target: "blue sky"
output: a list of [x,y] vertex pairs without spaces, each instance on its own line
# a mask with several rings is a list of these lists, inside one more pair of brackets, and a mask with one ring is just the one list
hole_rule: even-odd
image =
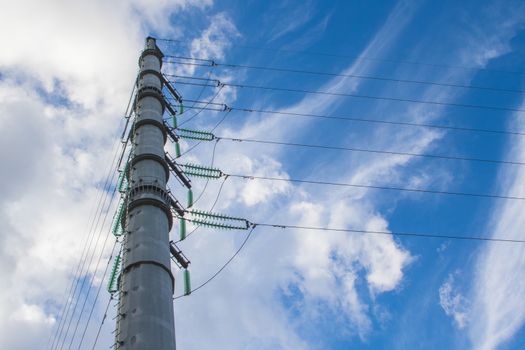
[[[254,66],[265,66],[524,91],[525,9],[521,1],[376,1],[372,2],[298,1],[178,1],[141,1],[89,4],[52,2],[47,9],[33,1],[8,5],[4,25],[31,9],[22,33],[2,34],[13,50],[0,54],[0,128],[6,136],[0,143],[9,170],[0,172],[10,186],[3,186],[0,217],[6,224],[0,233],[2,245],[0,264],[9,286],[4,290],[0,323],[8,329],[0,338],[0,348],[32,349],[53,333],[64,294],[81,251],[84,228],[103,183],[104,174],[136,72],[136,60],[147,35],[181,42],[158,41],[163,53]],[[257,227],[241,254],[215,280],[192,295],[175,301],[177,344],[182,349],[224,348],[235,349],[444,349],[519,349],[525,344],[524,244],[399,237]],[[523,239],[522,201],[227,178],[214,210],[260,222],[296,225]],[[524,166],[501,164],[219,141],[213,164],[228,173],[523,197]],[[214,132],[220,136],[524,162],[524,136],[242,112],[232,110]],[[470,128],[513,131],[524,131],[523,112],[227,87],[204,89],[200,99],[246,108]],[[164,72],[213,78],[226,82],[428,101],[525,109],[523,93],[221,67],[201,68],[165,62]],[[193,286],[197,286],[217,270],[235,251],[247,233],[200,229],[180,245],[192,263]],[[203,111],[184,127],[209,131],[225,116],[222,112]],[[180,161],[210,164],[214,143],[202,143]],[[105,294],[97,301],[86,339],[92,342],[109,296]],[[208,184],[198,207],[209,210],[218,196],[221,181]],[[197,98],[202,89],[174,82],[184,99]],[[98,346],[111,345],[113,321],[105,323]],[[85,276],[93,277],[92,294],[104,280],[93,262]],[[183,200],[184,191],[172,180],[171,189]],[[97,246],[106,262],[111,247]],[[206,183],[194,179],[195,193],[200,193]],[[190,109],[178,118],[183,121],[194,113]],[[47,178],[45,189],[34,180]],[[99,232],[106,232],[109,222],[100,225]],[[183,141],[183,152],[194,144]],[[42,239],[33,241],[35,231]]]

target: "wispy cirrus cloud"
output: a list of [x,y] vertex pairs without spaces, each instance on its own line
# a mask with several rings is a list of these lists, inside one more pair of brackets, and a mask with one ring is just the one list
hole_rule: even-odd
[[[270,32],[268,41],[270,42],[278,39],[297,30],[311,21],[315,14],[315,6],[311,0],[302,2],[301,6],[296,6],[296,4],[288,2],[281,2],[277,8],[272,13],[276,15],[277,18],[272,18]],[[285,17],[281,16],[283,12],[289,13],[291,14]]]
[[469,312],[468,307],[468,302],[464,296],[459,292],[454,284],[454,280],[456,275],[451,273],[439,289],[439,299],[440,305],[447,316],[452,317],[458,328],[463,329],[467,325]]
[[[7,348],[34,348],[53,323],[56,307],[49,307],[49,295],[57,299],[65,287],[70,266],[78,258],[77,235],[89,210],[86,204],[95,200],[100,191],[99,160],[108,158],[112,135],[107,125],[114,124],[125,103],[131,81],[123,81],[122,76],[133,77],[144,33],[140,30],[130,32],[129,17],[140,19],[144,28],[159,25],[158,31],[174,32],[164,21],[166,12],[191,8],[205,8],[210,2],[151,2],[136,1],[131,9],[121,3],[122,8],[96,2],[95,9],[65,9],[55,6],[40,9],[55,23],[46,37],[32,29],[31,34],[41,39],[34,50],[17,46],[26,36],[17,32],[11,44],[15,47],[0,58],[2,70],[12,77],[25,70],[31,81],[20,86],[18,79],[2,79],[0,91],[1,108],[0,130],[7,130],[4,150],[21,149],[26,157],[21,161],[2,154],[8,166],[0,170],[8,185],[0,188],[4,201],[0,205],[4,230],[0,237],[2,273],[9,286],[3,290],[2,321],[6,319],[0,345]],[[258,227],[242,254],[211,286],[175,303],[179,345],[184,348],[263,348],[306,349],[313,346],[305,338],[304,325],[314,333],[325,315],[334,316],[335,329],[366,339],[372,330],[377,295],[400,289],[414,257],[397,239],[298,231],[274,231]],[[378,205],[400,199],[381,197],[374,191],[354,190],[344,191],[257,181],[229,181],[215,210],[238,213],[252,219],[317,226],[352,227],[384,231],[389,229],[389,221]],[[512,336],[522,323],[517,294],[511,299],[514,309],[507,309],[501,296],[510,283],[496,278],[499,271],[518,278],[523,276],[508,274],[513,265],[503,265],[495,258],[500,252],[487,251],[480,260],[479,285],[491,292],[475,298],[477,310],[494,315],[469,326],[487,333],[479,344],[498,344]],[[354,156],[337,158],[334,164],[324,164],[323,174],[337,177],[336,181],[368,183],[384,181],[394,184],[424,187],[428,184],[445,187],[450,183],[445,169],[443,179],[437,179],[435,168],[414,174],[412,157],[392,157],[387,160]],[[273,147],[262,153],[260,149],[244,144],[240,147],[219,143],[216,163],[230,171],[284,177],[289,176],[288,161],[293,155],[280,147]],[[238,233],[201,232],[185,243],[185,251],[192,259],[195,284],[205,279],[236,250],[242,238]],[[209,25],[192,40],[191,53],[197,57],[227,58],[227,48],[240,37],[235,23],[225,12],[208,17]],[[386,58],[417,10],[407,2],[401,2],[361,54]],[[295,122],[256,116],[240,128],[233,123],[220,133],[235,136],[285,138],[298,135],[312,126],[310,122]],[[402,145],[407,151],[424,152],[440,141],[444,134],[427,131],[407,131],[394,135],[379,127],[373,132],[357,135],[355,140],[374,141],[376,146],[386,148]],[[332,97],[308,97],[295,105],[280,107],[287,111],[332,113],[341,102]],[[498,48],[497,53],[482,45],[485,36],[479,36],[474,42],[468,41],[480,66],[508,49],[508,41],[494,47],[495,40],[489,40],[489,46]],[[453,284],[444,284],[441,302],[451,314],[463,315]],[[431,120],[437,113],[423,108],[394,108],[382,106],[390,112],[406,114],[409,120]],[[319,90],[358,91],[361,85],[358,81],[338,78],[324,83]],[[375,63],[362,60],[350,65],[342,74],[373,72]],[[422,89],[416,93],[423,98],[452,100],[458,96],[431,89]],[[51,105],[45,96],[59,91],[75,108]],[[64,21],[80,22],[79,30],[56,41]],[[203,205],[211,206],[220,184],[212,184],[204,196]],[[513,216],[519,216],[520,210],[508,207],[505,230]],[[521,265],[520,251],[510,253],[511,263]],[[209,153],[197,149],[195,158],[208,159]],[[124,8],[123,16],[98,17],[108,12],[116,13]],[[31,82],[35,78],[46,92],[40,94]],[[487,304],[488,298],[495,296],[499,310]],[[30,172],[33,178],[46,179],[46,188],[26,175]],[[101,37],[118,44],[108,54],[107,43]],[[45,27],[40,18],[29,17],[40,29]],[[461,51],[464,62],[472,62],[470,53]],[[28,208],[32,209],[31,220],[27,220]],[[469,82],[471,74],[459,77]],[[50,258],[49,251],[62,253]],[[291,33],[291,27],[277,34]],[[513,33],[502,31],[506,39]],[[499,35],[498,30],[491,30],[491,35]],[[119,57],[129,58],[124,65]],[[495,260],[500,268],[491,268]],[[226,100],[235,99],[233,92]],[[24,138],[29,131],[34,137]],[[6,28],[14,24],[6,20]],[[36,231],[40,240],[33,240]],[[33,208],[46,208],[45,212]]]
[[[254,344],[272,344],[279,348],[307,348],[300,340],[301,334],[294,324],[310,327],[320,321],[317,315],[328,313],[341,316],[333,318],[341,330],[365,339],[371,329],[370,311],[371,307],[365,299],[393,290],[398,287],[404,275],[403,271],[412,259],[410,253],[391,237],[382,238],[336,235],[313,231],[275,231],[257,228],[253,239],[241,258],[215,284],[214,290],[226,289],[240,277],[245,282],[236,286],[234,294],[251,295],[250,301],[231,297],[213,297],[213,291],[205,290],[180,305],[182,315],[192,311],[204,317],[194,306],[211,297],[212,304],[236,313],[235,326],[223,320],[220,325],[228,335],[233,326],[246,330],[245,336],[228,342],[234,349],[243,342]],[[373,230],[388,230],[388,222],[376,211],[373,201],[364,193],[358,198],[353,191],[321,190],[304,186],[289,185],[285,188],[273,188],[268,182],[248,180],[227,183],[222,192],[220,210],[242,213],[251,220],[334,227],[358,227]],[[262,154],[260,148],[249,144],[235,145],[220,142],[215,161],[226,173],[265,173],[269,166],[280,176],[286,177],[288,172],[284,166],[286,159],[292,155],[281,147],[267,148]],[[221,128],[220,134],[239,137],[268,138],[276,139],[297,135],[310,126],[309,122],[253,115],[241,128]],[[392,13],[364,51],[364,54],[385,54],[414,14],[415,8],[402,2]],[[185,245],[190,255],[198,249],[202,252],[203,245],[224,253],[223,260],[233,251],[238,238],[233,237],[227,240],[202,232]],[[336,109],[342,100],[326,96],[309,96],[295,105],[280,107],[285,111],[329,113]],[[248,308],[257,314],[268,305],[273,305],[269,311],[273,318],[273,324],[285,325],[279,332],[266,334],[264,340],[248,326],[254,322],[239,310]],[[342,163],[337,172],[339,179],[348,181],[353,176],[372,167],[368,175],[380,176],[378,172],[390,172],[391,168],[406,163],[406,158],[378,166],[373,162],[360,162],[357,171],[347,171]],[[337,78],[324,83],[320,90],[355,92],[360,84],[354,80]],[[373,62],[357,61],[342,73],[367,72],[373,68]],[[192,339],[184,339],[182,345],[188,347],[207,347],[205,337],[198,336]],[[267,193],[246,210],[245,203],[239,203],[238,198],[251,198],[253,193]],[[199,262],[201,273],[213,268],[221,258]],[[363,273],[369,296],[364,296],[358,289]],[[263,168],[246,168],[242,159],[247,157]],[[289,308],[285,304],[290,301],[301,313],[291,317]],[[283,304],[281,298],[292,290],[293,298]],[[259,276],[257,281],[245,281],[247,275]],[[212,185],[210,192],[215,194],[219,185]],[[186,324],[187,329],[197,330],[196,326]],[[213,201],[213,195],[202,203]],[[289,336],[295,341],[282,341]],[[431,142],[431,138],[426,140],[417,142]]]
[[[470,291],[467,296],[470,305],[468,309],[460,307],[460,319],[469,321],[465,328],[469,334],[472,347],[478,349],[496,349],[511,339],[522,328],[525,321],[525,307],[522,296],[525,292],[525,277],[523,273],[525,266],[525,249],[519,245],[485,244],[479,252],[473,270],[474,275],[470,282]],[[466,25],[470,37],[461,56],[461,63],[474,62],[480,67],[484,67],[493,59],[512,52],[511,40],[525,27],[525,8],[521,2],[513,2],[511,7],[495,1],[483,11],[483,24],[473,21]],[[523,215],[524,205],[519,201],[494,202],[493,211],[486,229],[492,236],[513,239],[522,239]],[[522,184],[525,177],[522,167],[501,167],[496,183],[500,193],[515,196],[523,196],[524,192]],[[505,154],[506,159],[523,159],[525,152],[525,144],[522,138],[513,138],[508,140],[510,151]],[[521,114],[517,113],[508,125],[510,129],[521,130],[525,127]],[[518,108],[523,109],[525,105],[523,100]]]
[[[519,244],[488,244],[480,251],[474,271],[475,276],[472,282],[471,298],[472,302],[472,321],[468,328],[473,346],[478,349],[495,349],[511,339],[525,325],[525,306],[523,298],[525,291],[525,247]],[[500,204],[494,207],[494,212],[488,227],[494,237],[500,237],[510,239],[524,239],[523,228],[525,221],[523,214],[525,207],[519,200]],[[503,168],[498,176],[500,193],[516,196],[525,196],[523,185],[525,178],[525,170],[518,167],[513,169]],[[519,137],[511,145],[511,150],[508,154],[508,159],[519,159],[525,157],[525,141]],[[525,126],[522,115],[516,115],[512,123],[513,128],[522,130]],[[519,107],[525,109],[525,102]]]

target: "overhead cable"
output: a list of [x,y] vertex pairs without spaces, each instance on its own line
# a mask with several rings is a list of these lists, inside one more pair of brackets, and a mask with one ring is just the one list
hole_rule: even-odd
[[[116,248],[117,239],[114,244],[104,271],[100,280],[101,281],[97,289],[97,294],[96,292],[95,298],[90,308],[90,310],[79,342],[78,349],[80,349],[83,343],[88,328],[96,305],[99,298],[102,287],[105,280]],[[105,313],[102,323],[103,323],[106,315]],[[97,265],[98,268],[98,262]],[[95,342],[96,345],[96,339]],[[111,297],[112,299],[112,294]],[[107,314],[107,309],[106,312]]]
[[466,236],[459,235],[419,233],[411,232],[396,232],[373,230],[347,229],[342,228],[320,227],[293,225],[286,225],[267,223],[256,223],[255,226],[262,226],[285,229],[299,229],[304,230],[327,231],[339,232],[358,233],[379,235],[396,236],[418,237],[423,238],[431,238],[446,239],[463,240],[484,241],[510,243],[525,243],[525,240],[508,238],[474,236],[470,235]]
[[[293,229],[315,231],[335,232],[356,233],[369,235],[394,236],[404,237],[425,238],[445,239],[471,241],[477,241],[499,243],[525,243],[525,240],[495,237],[489,237],[466,235],[435,234],[423,233],[370,230],[352,229],[325,227],[306,226],[300,225],[288,225],[269,223],[250,223],[251,228],[245,238],[239,247],[229,259],[210,277],[190,292],[193,293],[205,286],[218,276],[238,255],[244,247],[251,236],[256,227],[267,227],[283,229]],[[173,298],[173,300],[180,299],[188,294],[182,294]]]
[[[288,88],[273,86],[243,84],[239,84],[219,81],[217,79],[217,84],[195,83],[183,81],[177,81],[178,85],[204,86],[208,87],[221,86],[221,85],[226,86],[244,89],[250,89],[283,92],[320,95],[363,99],[370,100],[378,100],[398,102],[419,104],[434,105],[448,107],[454,107],[485,110],[524,113],[525,109],[497,106],[484,105],[448,102],[428,100],[424,100],[405,98],[401,98],[386,96],[379,96],[351,93],[345,93],[320,90],[312,90],[293,88]],[[194,79],[196,78],[186,77],[186,79]]]
[[[336,116],[319,114],[302,112],[293,112],[274,110],[250,108],[239,106],[232,106],[222,103],[207,103],[213,107],[201,108],[208,111],[219,112],[229,109],[236,111],[248,113],[257,113],[281,116],[302,117],[350,122],[357,122],[378,124],[393,125],[408,127],[416,127],[429,128],[458,131],[462,132],[485,133],[518,136],[525,136],[525,131],[520,131],[488,129],[463,127],[433,124],[396,121],[386,120],[382,119],[362,118],[347,116]],[[193,102],[193,100],[185,100],[188,102]],[[198,103],[206,103],[204,100]]]
[[[68,317],[71,305],[75,299],[81,276],[84,272],[89,252],[93,242],[99,221],[106,205],[106,201],[109,197],[111,186],[114,180],[115,172],[115,168],[118,168],[122,159],[122,155],[126,148],[127,140],[121,143],[123,135],[120,141],[115,141],[113,158],[107,172],[104,185],[103,190],[100,194],[95,215],[91,220],[90,228],[87,235],[75,274],[72,278],[67,298],[66,298],[62,308],[60,320],[53,337],[53,341],[51,345],[51,349],[58,348],[64,330],[66,334],[63,342],[65,342],[70,325],[76,309],[77,303],[75,303],[75,308],[72,313],[66,330],[64,329],[66,321]],[[131,103],[135,90],[135,83],[134,85],[126,108],[125,117],[125,123],[127,127],[131,112]],[[107,209],[111,206],[114,194],[114,191],[110,199]],[[79,291],[79,298],[84,285],[85,277]],[[106,210],[106,217],[108,211]],[[120,157],[117,156],[121,153]]]
[[234,142],[243,142],[263,144],[278,145],[297,147],[323,149],[341,151],[358,152],[405,156],[451,160],[487,163],[513,165],[525,165],[525,162],[490,159],[448,155],[406,152],[387,150],[383,150],[364,148],[334,146],[310,144],[268,140],[241,138],[235,138],[212,135],[216,141],[222,140]]
[[[210,277],[204,282],[195,288],[191,290],[191,293],[193,293],[200,289],[209,283],[223,271],[238,255],[244,247],[252,235],[253,231],[255,228],[255,226],[252,226],[250,230],[248,232],[245,238],[239,247],[233,255]],[[180,298],[186,295],[187,294],[183,294],[173,298],[173,300],[179,299]]]
[[[167,55],[165,57],[177,59],[180,61],[165,60],[166,63],[173,63],[179,65],[186,65],[208,67],[215,67],[220,66],[229,68],[258,70],[263,71],[269,71],[281,73],[288,73],[310,75],[336,77],[351,78],[363,80],[372,80],[386,82],[400,83],[437,86],[456,88],[480,90],[510,93],[525,94],[524,90],[517,89],[499,88],[495,87],[474,85],[455,83],[440,82],[423,80],[408,79],[392,78],[381,76],[344,73],[337,73],[321,71],[297,69],[267,66],[260,66],[241,64],[219,62],[211,59],[199,59],[181,56]],[[195,63],[190,61],[198,61],[207,63]],[[187,62],[179,60],[189,60]],[[167,76],[177,76],[171,75],[167,74]]]
[[525,197],[490,194],[465,192],[444,191],[414,188],[393,187],[378,185],[371,185],[351,183],[342,183],[326,181],[318,181],[302,179],[281,178],[275,177],[251,175],[232,174],[224,173],[224,176],[234,177],[251,180],[257,179],[271,181],[279,181],[297,183],[301,183],[319,185],[323,185],[341,187],[345,187],[362,188],[384,190],[407,192],[434,194],[445,195],[460,196],[484,198],[515,200],[525,200]]
[[[490,68],[474,67],[453,65],[432,63],[407,60],[394,59],[390,58],[373,57],[361,55],[349,55],[315,51],[295,50],[291,49],[275,48],[253,45],[242,45],[230,43],[230,47],[268,52],[274,54],[278,52],[318,56],[330,57],[348,59],[348,58],[360,60],[383,62],[399,64],[424,66],[445,69],[456,69],[493,72],[497,73],[516,74],[522,75],[525,74],[524,72]],[[187,41],[165,38],[159,38],[158,41],[170,42],[179,44],[190,43]]]
[[104,314],[102,319],[99,325],[96,335],[93,345],[92,350],[95,350],[101,331],[103,324],[104,326],[105,321],[107,318],[107,316],[110,304],[113,299],[113,295],[111,295],[106,306]]

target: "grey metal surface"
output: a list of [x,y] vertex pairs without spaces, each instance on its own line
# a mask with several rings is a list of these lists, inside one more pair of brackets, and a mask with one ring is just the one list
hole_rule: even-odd
[[147,38],[145,50],[139,62],[141,72],[138,84],[138,99],[136,103],[136,123],[133,131],[133,155],[130,173],[129,209],[126,218],[122,273],[120,280],[120,295],[117,320],[116,349],[142,349],[171,350],[175,349],[175,336],[172,298],[174,281],[170,268],[169,233],[171,223],[168,202],[165,190],[168,178],[164,156],[165,137],[162,128],[163,105],[160,97],[155,94],[162,88],[162,82],[159,77],[161,66],[161,54],[153,38]]

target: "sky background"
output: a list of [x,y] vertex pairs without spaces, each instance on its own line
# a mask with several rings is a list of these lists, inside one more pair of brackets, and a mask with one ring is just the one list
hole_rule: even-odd
[[[81,349],[91,349],[109,299],[103,275],[114,241],[108,230],[117,203],[103,187],[123,125],[123,117],[137,72],[137,60],[147,35],[178,40],[157,42],[163,53],[230,63],[494,88],[501,91],[222,67],[201,67],[165,62],[164,73],[217,79],[224,82],[508,108],[501,110],[226,87],[192,87],[175,78],[173,83],[184,99],[207,100],[245,108],[525,133],[524,83],[525,61],[525,4],[521,1],[195,1],[191,0],[73,1],[0,1],[0,38],[4,46],[0,56],[0,222],[0,269],[3,281],[0,291],[0,349],[40,349],[53,337],[73,274],[89,237],[100,237],[89,251],[95,257],[80,278],[84,286],[71,305],[87,303],[83,314],[78,309],[64,347],[79,347],[82,331],[87,328]],[[257,227],[241,253],[217,278],[194,294],[174,301],[177,343],[180,349],[414,349],[516,349],[525,348],[525,244],[384,236]],[[210,181],[196,207],[209,211],[220,192],[214,211],[242,217],[254,222],[385,231],[524,239],[524,201],[227,178],[221,190],[222,181]],[[225,141],[202,143],[180,159],[209,166],[213,156],[214,165],[227,173],[524,197],[525,167],[517,165],[289,147]],[[184,126],[207,131],[222,121],[214,132],[219,136],[525,162],[525,137],[513,134],[478,132],[258,113],[202,111]],[[197,286],[210,277],[238,249],[247,232],[200,229],[179,245],[191,261],[192,285]],[[111,306],[96,346],[104,349],[112,345],[115,309]],[[106,208],[95,225],[90,227],[98,198],[106,198]],[[169,182],[174,193],[184,202],[185,194],[176,181]],[[196,198],[206,181],[193,180]],[[178,118],[181,123],[195,113],[191,108]],[[77,334],[71,339],[76,319],[80,319]],[[181,142],[183,153],[195,143]],[[176,295],[182,293],[182,282],[176,282]],[[166,143],[166,150],[174,155],[174,145]],[[178,237],[176,225],[170,236]],[[177,281],[183,276],[174,268]],[[94,302],[100,283],[103,289]]]

